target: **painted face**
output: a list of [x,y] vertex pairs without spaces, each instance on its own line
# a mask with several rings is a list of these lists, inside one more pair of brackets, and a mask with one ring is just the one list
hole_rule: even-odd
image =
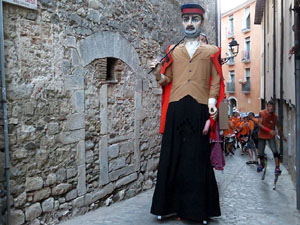
[[201,16],[197,14],[187,14],[182,16],[182,23],[184,31],[185,36],[188,38],[195,38],[199,36],[201,32],[201,28],[202,22]]

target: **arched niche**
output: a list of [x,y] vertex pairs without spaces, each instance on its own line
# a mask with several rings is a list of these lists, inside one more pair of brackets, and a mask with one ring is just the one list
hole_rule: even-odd
[[82,61],[82,66],[84,67],[92,62],[97,59],[104,58],[114,58],[122,60],[125,63],[137,74],[141,74],[140,61],[139,57],[134,47],[130,43],[130,42],[123,37],[118,33],[115,33],[107,31],[105,32],[98,32],[91,35],[78,43],[78,49],[80,57]]

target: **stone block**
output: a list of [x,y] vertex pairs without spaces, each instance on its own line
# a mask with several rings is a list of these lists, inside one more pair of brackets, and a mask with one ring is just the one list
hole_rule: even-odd
[[79,197],[73,200],[72,202],[72,206],[73,208],[77,208],[81,207],[85,205],[85,196],[80,196],[82,197]]
[[48,187],[43,189],[42,189],[35,192],[34,191],[33,200],[35,202],[45,199],[49,197],[51,193],[51,189]]
[[58,123],[54,122],[50,123],[47,125],[47,131],[48,135],[54,135],[59,133],[60,132],[60,128]]
[[63,194],[69,191],[72,187],[72,185],[70,184],[64,183],[62,183],[56,186],[52,189],[52,195],[56,196],[59,195]]
[[85,127],[85,115],[81,113],[77,113],[73,114],[69,116],[68,116],[66,124],[66,129],[71,131],[74,130],[84,129]]
[[110,146],[109,145],[108,152],[108,159],[112,159],[117,157],[119,154],[119,144],[114,144]]
[[24,107],[24,114],[27,116],[33,116],[34,114],[35,109],[35,105],[32,103],[29,102],[25,104]]
[[50,211],[54,210],[54,198],[49,198],[42,202],[42,211],[45,212],[52,212]]
[[109,165],[109,172],[119,169],[123,167],[125,167],[126,163],[126,158],[124,157],[119,157],[119,158],[112,160],[110,160]]
[[143,91],[145,92],[149,91],[149,85],[150,87],[149,82],[149,81],[144,79],[143,82]]
[[35,203],[25,209],[25,215],[26,221],[32,221],[36,218],[39,217],[42,213],[42,211],[40,203]]
[[87,151],[86,154],[86,162],[87,164],[95,162],[94,161],[94,155],[93,151]]
[[69,209],[68,203],[63,203],[65,204],[61,204],[59,207],[59,209]]
[[11,225],[20,225],[25,223],[25,218],[24,214],[22,210],[11,210]]
[[89,201],[85,201],[85,205],[89,205],[94,202],[95,202],[112,193],[114,189],[113,184],[111,183],[105,186],[100,190],[96,191],[92,193],[91,194],[92,197],[91,198],[87,198],[85,199]]
[[153,185],[153,181],[150,179],[146,181],[143,187],[144,191],[145,190],[151,189]]
[[77,188],[78,196],[82,196],[82,195],[86,194],[87,189],[86,188],[86,165],[84,164],[79,166],[78,167],[78,179]]
[[61,168],[57,170],[56,175],[56,179],[57,183],[60,183],[65,181],[66,179],[66,170],[65,168]]
[[65,78],[64,82],[65,90],[83,90],[84,88],[84,77],[82,76],[71,75],[63,77]]
[[80,141],[77,145],[77,151],[76,155],[77,163],[78,166],[85,164],[85,160],[86,156],[85,151],[85,141]]
[[108,141],[109,144],[113,144],[126,141],[132,139],[132,135],[127,135],[129,136],[118,136],[114,138],[109,139],[109,143]]
[[38,190],[42,188],[43,186],[43,179],[40,177],[28,177],[26,178],[25,187],[27,192],[32,191]]
[[88,12],[87,16],[87,20],[93,21],[95,23],[100,23],[100,13],[97,11],[93,9],[89,9]]
[[104,7],[102,2],[101,1],[93,0],[89,0],[88,3],[89,3],[88,6],[93,9],[97,10]]
[[115,188],[118,188],[122,186],[132,182],[137,179],[137,173],[133,173],[133,174],[127,176],[121,179],[116,182]]
[[71,168],[67,169],[67,179],[69,179],[75,177],[77,174],[77,169],[75,168]]
[[135,118],[138,120],[143,120],[147,117],[146,112],[145,110],[136,110],[135,114]]
[[79,130],[65,132],[62,132],[59,136],[59,141],[63,144],[70,144],[75,143],[79,141],[84,140],[85,136],[85,130],[83,129]]
[[72,190],[66,194],[66,198],[65,196],[66,201],[69,201],[75,199],[77,196],[77,190],[75,189],[73,190]]
[[120,178],[121,177],[125,176],[134,172],[135,170],[135,166],[133,165],[129,166],[127,166],[118,170],[113,171],[109,173],[109,179],[110,181],[114,181]]
[[67,39],[67,47],[71,47],[76,48],[77,47],[76,44],[76,38],[73,36],[68,36]]
[[84,101],[85,103],[84,96],[84,91],[82,90],[79,90],[72,92],[71,99],[72,104],[75,109],[76,112],[79,113],[83,113],[84,111]]
[[89,140],[88,139],[85,143],[85,146],[86,150],[90,150],[94,148],[95,144],[93,141]]
[[133,141],[130,141],[120,144],[120,154],[126,154],[134,152],[134,145]]
[[107,134],[108,130],[108,122],[107,107],[108,109],[107,102],[107,85],[103,85],[100,90],[100,114],[101,130],[101,134]]
[[152,91],[153,94],[156,95],[162,95],[162,88],[153,88]]
[[108,173],[109,169],[108,164],[108,137],[107,135],[102,137],[99,143],[99,156],[100,174],[100,179],[99,181],[100,185],[104,185],[108,183],[109,181]]
[[78,53],[76,49],[72,49],[71,51],[72,57],[72,63],[73,67],[77,67],[81,65],[81,61]]
[[137,79],[136,82],[136,86],[135,90],[138,92],[142,92],[143,90],[143,80],[141,79]]
[[56,184],[56,179],[57,181],[56,174],[52,173],[50,173],[47,177],[46,181],[46,185],[49,185],[47,186],[51,185]]
[[23,159],[27,158],[28,154],[28,151],[24,149],[17,149],[13,154],[16,159]]
[[142,102],[142,93],[136,92],[135,93],[135,107],[138,111],[139,110],[143,109]]
[[18,208],[19,207],[23,206],[26,202],[27,197],[26,192],[22,192],[24,193],[21,193],[18,197],[14,199],[14,207]]

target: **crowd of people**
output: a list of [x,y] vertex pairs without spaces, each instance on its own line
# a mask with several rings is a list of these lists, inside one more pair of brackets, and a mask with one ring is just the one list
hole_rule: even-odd
[[246,164],[258,164],[258,150],[257,152],[258,144],[258,133],[259,129],[258,124],[258,114],[257,116],[252,112],[245,112],[241,113],[235,109],[232,116],[229,116],[229,128],[223,132],[223,149],[225,153],[225,156],[234,155],[235,148],[241,148],[241,154],[249,154],[249,161],[246,162]]
[[[235,109],[233,113],[233,116],[229,117],[229,129],[223,131],[223,149],[226,156],[230,155],[234,155],[234,150],[237,148],[241,148],[241,154],[249,154],[249,161],[246,162],[246,164],[257,164],[257,172],[260,172],[264,169],[265,151],[266,142],[268,142],[270,148],[273,154],[275,163],[275,175],[281,175],[280,164],[280,153],[276,145],[275,137],[281,138],[285,141],[287,141],[284,135],[283,136],[282,128],[278,121],[278,117],[274,110],[274,105],[275,105],[273,101],[268,101],[266,109],[260,111],[258,115],[256,115],[252,112],[242,113]],[[276,126],[278,133],[276,132]]]

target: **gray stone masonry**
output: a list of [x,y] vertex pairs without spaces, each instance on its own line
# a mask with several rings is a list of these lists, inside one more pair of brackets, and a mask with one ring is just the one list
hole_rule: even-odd
[[[56,224],[61,220],[85,213],[105,205],[111,205],[115,202],[132,197],[143,191],[153,187],[158,162],[161,139],[159,131],[162,90],[152,74],[148,74],[150,61],[163,56],[168,45],[176,43],[182,38],[180,6],[184,1],[174,0],[159,1],[155,0],[134,1],[116,0],[73,0],[39,0],[37,10],[32,10],[6,3],[3,8],[5,43],[5,73],[7,89],[9,133],[9,139],[11,166],[11,206],[15,224]],[[207,11],[204,30],[212,44],[215,40],[215,8],[216,0],[199,1]],[[4,168],[4,139],[0,137],[0,167]],[[0,170],[0,188],[4,190],[4,170]],[[0,133],[3,132],[3,122],[0,117]]]

